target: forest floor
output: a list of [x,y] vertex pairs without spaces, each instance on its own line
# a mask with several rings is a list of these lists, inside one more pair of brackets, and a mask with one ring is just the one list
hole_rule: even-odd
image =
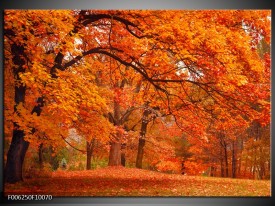
[[39,177],[27,179],[23,182],[12,184],[6,184],[4,188],[5,195],[12,194],[45,194],[55,196],[137,196],[141,197],[152,196],[202,196],[209,196],[213,197],[220,196],[236,196],[240,197],[247,196],[271,196],[271,180],[252,180],[242,179],[222,178],[199,176],[188,176],[177,174],[167,174],[140,169],[119,167],[107,167],[107,168],[85,171],[57,171],[52,173],[51,177]]

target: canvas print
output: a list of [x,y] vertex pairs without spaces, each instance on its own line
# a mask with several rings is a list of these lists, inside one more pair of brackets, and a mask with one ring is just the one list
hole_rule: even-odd
[[271,10],[4,10],[4,195],[11,199],[25,198],[34,199],[50,199],[56,197],[78,196],[101,197],[144,197],[235,196],[239,197],[256,196],[271,196],[270,159],[271,142],[270,125],[271,68],[270,64],[271,32]]

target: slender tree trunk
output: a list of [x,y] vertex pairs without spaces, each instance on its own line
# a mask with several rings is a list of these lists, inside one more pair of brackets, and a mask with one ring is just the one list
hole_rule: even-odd
[[241,155],[243,154],[240,154],[240,157],[238,163],[238,171],[237,176],[240,177],[242,169],[242,156]]
[[147,129],[147,126],[149,122],[149,114],[151,114],[151,110],[147,107],[147,103],[146,106],[146,107],[143,113],[141,128],[140,133],[139,140],[138,151],[136,161],[136,167],[138,168],[142,168],[142,164],[144,152],[145,141],[145,137]]
[[[225,177],[229,177],[229,169],[228,160],[227,145],[225,140],[224,139],[225,135],[222,133],[219,134],[221,148],[223,149],[223,158],[222,158],[224,162],[225,166]],[[222,152],[221,153],[222,155]]]
[[96,139],[94,138],[89,142],[90,141],[86,141],[86,170],[90,170],[91,169],[91,165],[92,159],[93,154],[96,141]]
[[243,174],[246,178],[247,174],[248,162],[248,157],[246,157],[244,166],[244,170]]
[[87,140],[86,145],[86,156],[87,154],[86,159],[86,170],[90,170],[91,169],[91,165],[92,153],[91,146],[89,142]]
[[[262,158],[261,160],[260,158],[259,165],[259,173],[260,179],[264,179],[265,173],[265,163]],[[261,144],[259,147],[259,154],[261,157],[264,152],[263,151],[263,147]]]
[[238,177],[240,177],[242,169],[242,160],[243,146],[243,141],[240,137],[239,151],[239,155],[238,166]]
[[59,161],[57,160],[57,156],[55,152],[54,154],[53,148],[51,145],[49,148],[50,159],[50,163],[53,169],[53,170],[57,170],[59,166]]
[[221,173],[221,177],[222,177],[226,176],[224,174],[224,164],[222,156],[220,159]]
[[225,177],[225,156],[224,152],[227,152],[224,150],[225,146],[225,141],[223,139],[223,135],[224,134],[220,133],[218,135],[220,143],[220,159],[221,173],[221,177]]
[[225,174],[226,176],[224,177],[229,177],[229,170],[228,157],[227,150],[227,146],[224,142],[224,154],[225,168]]
[[212,165],[210,168],[210,176],[213,177],[215,176],[216,171],[216,167]]
[[252,170],[253,176],[256,180],[256,176],[257,174],[256,175],[257,171],[257,158],[256,160],[257,154],[257,150],[255,146],[253,148],[253,155],[254,155],[252,167],[251,166]]
[[232,144],[232,178],[236,178],[236,169],[237,171],[236,164],[236,152],[235,141],[233,141]]
[[185,173],[185,168],[186,170],[185,165],[185,161],[186,160],[182,159],[181,164],[181,174],[184,175]]
[[270,179],[271,168],[270,159],[269,159],[267,167],[268,176]]
[[126,155],[125,154],[126,144],[124,143],[125,144],[121,144],[121,165],[125,167],[126,165]]
[[92,154],[91,150],[87,150],[87,157],[86,162],[87,160],[86,165],[86,170],[90,170],[91,168],[91,164]]
[[121,153],[121,165],[125,167],[126,165],[126,160],[125,153]]
[[39,160],[39,164],[40,168],[43,168],[43,144],[42,142],[39,146],[39,152],[38,150]]
[[141,139],[140,137],[138,147],[138,151],[136,161],[136,167],[138,168],[142,168],[142,162],[144,153],[145,139]]
[[264,179],[265,175],[265,166],[263,162],[262,161],[260,168],[260,179]]

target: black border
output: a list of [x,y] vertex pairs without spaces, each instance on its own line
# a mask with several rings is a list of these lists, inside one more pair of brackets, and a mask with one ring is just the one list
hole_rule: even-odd
[[[253,1],[231,0],[159,0],[148,0],[144,1],[134,0],[65,0],[46,0],[42,1],[36,0],[21,1],[15,0],[3,0],[0,7],[2,12],[0,25],[1,33],[1,38],[0,49],[3,51],[3,13],[4,9],[83,9],[87,8],[92,9],[272,9],[272,1],[270,0]],[[254,197],[242,198],[225,197],[219,198],[210,198],[206,197],[200,198],[191,197],[175,198],[170,198],[156,197],[152,198],[148,197],[126,198],[118,198],[114,197],[108,198],[78,198],[80,197],[73,198],[69,197],[63,198],[55,198],[51,201],[37,201],[13,202],[4,200],[2,195],[3,193],[3,162],[0,166],[0,185],[1,199],[0,204],[19,205],[34,205],[38,204],[49,205],[53,204],[57,205],[61,204],[72,205],[98,205],[102,206],[109,205],[175,205],[195,206],[206,205],[212,206],[219,205],[253,205],[257,206],[264,205],[271,205],[273,197],[259,198]],[[3,125],[3,63],[1,64],[0,71],[0,80],[1,84],[0,97],[0,103],[1,107],[0,114],[0,131],[1,135],[0,144],[0,156],[3,157],[3,137],[4,139]],[[0,61],[3,62],[3,53],[0,56]],[[274,148],[274,141],[272,141],[272,148]],[[274,124],[272,120],[271,124],[273,129]],[[272,157],[275,151],[271,150]],[[273,80],[271,87],[274,88]],[[274,98],[271,96],[272,103]],[[272,110],[272,117],[273,115],[273,108]],[[272,159],[272,166],[274,160]],[[273,180],[272,182],[272,189],[273,187]]]

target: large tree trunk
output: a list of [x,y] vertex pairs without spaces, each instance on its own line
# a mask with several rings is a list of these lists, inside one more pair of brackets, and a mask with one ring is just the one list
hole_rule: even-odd
[[120,166],[121,164],[121,143],[119,142],[111,142],[111,146],[109,156],[109,161],[108,166]]
[[23,164],[25,156],[25,155],[29,146],[29,142],[25,141],[24,138],[24,133],[22,130],[18,130],[14,129],[13,131],[13,135],[12,140],[7,156],[7,161],[5,169],[5,181],[9,183],[15,183],[23,180]]
[[[117,132],[114,137],[114,139],[110,142],[110,146],[109,159],[108,166],[121,166],[121,135]],[[111,116],[110,121],[111,122],[116,126],[121,126],[121,109],[118,101],[116,99],[114,102],[114,115],[109,115]]]
[[[14,183],[23,180],[22,174],[22,170],[24,158],[30,142],[25,141],[24,138],[25,135],[23,130],[20,130],[18,125],[14,122],[13,134],[11,144],[9,148],[7,156],[7,160],[5,170],[5,181],[10,183]],[[16,84],[15,89],[15,96],[14,98],[15,102],[14,111],[17,112],[17,106],[21,103],[23,104],[25,100],[26,87],[21,83],[21,79],[19,74],[24,72],[23,66],[25,65],[25,59],[23,58],[24,54],[24,47],[18,45],[15,43],[11,46],[11,50],[13,57],[13,63],[15,66],[13,69],[14,76]]]
[[[20,130],[19,126],[14,122],[13,134],[11,144],[7,156],[7,161],[5,169],[5,181],[10,183],[14,183],[23,180],[22,176],[24,158],[30,143],[24,140],[25,135],[23,130]],[[23,45],[18,45],[15,43],[11,45],[11,51],[13,56],[12,60],[14,65],[13,72],[15,80],[15,98],[14,96],[15,103],[14,108],[14,112],[17,112],[17,106],[20,104],[24,104],[25,100],[26,86],[23,85],[21,81],[20,74],[25,72],[25,69],[23,67],[26,63],[24,49]],[[41,107],[43,107],[43,99],[41,96],[37,101],[37,105],[33,109],[31,113],[36,113],[38,117],[41,112]],[[35,130],[33,127],[33,133]]]

